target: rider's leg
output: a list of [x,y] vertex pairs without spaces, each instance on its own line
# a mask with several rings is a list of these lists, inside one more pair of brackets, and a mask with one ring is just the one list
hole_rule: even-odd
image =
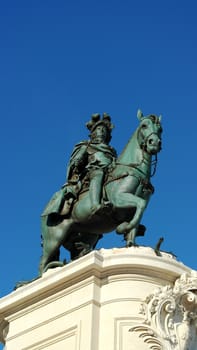
[[103,181],[104,173],[102,169],[97,169],[90,172],[90,195],[91,209],[91,213],[94,214],[101,208],[101,194]]

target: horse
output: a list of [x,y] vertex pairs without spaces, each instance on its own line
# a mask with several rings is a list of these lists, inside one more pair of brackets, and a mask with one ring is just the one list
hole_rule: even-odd
[[119,234],[123,234],[127,247],[136,245],[135,237],[144,234],[145,228],[140,222],[154,189],[150,181],[151,176],[155,173],[157,161],[157,154],[161,149],[161,136],[162,132],[161,117],[153,114],[144,116],[140,110],[136,113],[139,120],[139,125],[123,150],[117,159],[113,167],[109,168],[108,176],[103,186],[104,197],[108,204],[104,206],[102,211],[94,215],[91,215],[91,204],[88,190],[80,192],[72,207],[70,214],[65,216],[57,215],[54,217],[49,215],[42,218],[42,255],[39,268],[41,276],[49,267],[61,266],[62,264],[59,259],[61,245],[70,252],[72,260],[86,254],[94,249],[99,239],[105,234],[115,230]]

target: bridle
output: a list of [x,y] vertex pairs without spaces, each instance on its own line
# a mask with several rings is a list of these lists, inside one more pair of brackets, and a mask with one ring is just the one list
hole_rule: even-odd
[[[140,144],[140,141],[139,143],[141,148],[142,148],[142,158],[140,162],[136,163],[123,164],[119,162],[116,162],[116,165],[122,165],[137,169],[137,170],[141,172],[143,171],[137,168],[142,165],[143,162],[146,163],[148,162],[145,156],[145,153],[147,153],[146,148],[147,142],[149,138],[153,135],[156,135],[157,137],[157,133],[153,132],[151,132]],[[155,154],[155,158],[150,162],[151,168],[153,167],[153,169],[151,172],[150,177],[152,177],[155,175],[157,166],[158,159],[157,158],[157,154]],[[140,128],[139,128],[137,133],[137,137],[138,141],[139,141],[139,137]]]

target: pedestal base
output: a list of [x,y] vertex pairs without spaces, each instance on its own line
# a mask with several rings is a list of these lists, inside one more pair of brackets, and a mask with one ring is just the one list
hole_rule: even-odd
[[195,271],[176,261],[170,254],[164,253],[157,257],[153,249],[144,247],[125,248],[95,251],[63,267],[49,270],[39,279],[18,289],[0,300],[0,331],[1,341],[6,344],[5,350],[39,350],[43,349],[52,350],[111,350],[186,349],[193,350],[197,348],[196,329],[195,323],[197,318],[196,305],[197,276]]

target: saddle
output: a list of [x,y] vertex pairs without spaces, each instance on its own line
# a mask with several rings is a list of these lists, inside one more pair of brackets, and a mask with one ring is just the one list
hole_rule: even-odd
[[[64,216],[69,215],[75,202],[77,201],[80,195],[81,194],[86,192],[89,191],[90,180],[88,174],[82,179],[82,181],[78,178],[73,179],[67,184],[66,185],[67,188],[64,195],[63,200],[62,206],[60,211],[59,214]],[[107,175],[109,174],[105,174],[104,182],[103,183],[102,192],[101,205],[102,205],[101,209],[111,209],[112,207],[111,203],[108,201],[105,189],[105,186],[104,186],[107,181]]]

